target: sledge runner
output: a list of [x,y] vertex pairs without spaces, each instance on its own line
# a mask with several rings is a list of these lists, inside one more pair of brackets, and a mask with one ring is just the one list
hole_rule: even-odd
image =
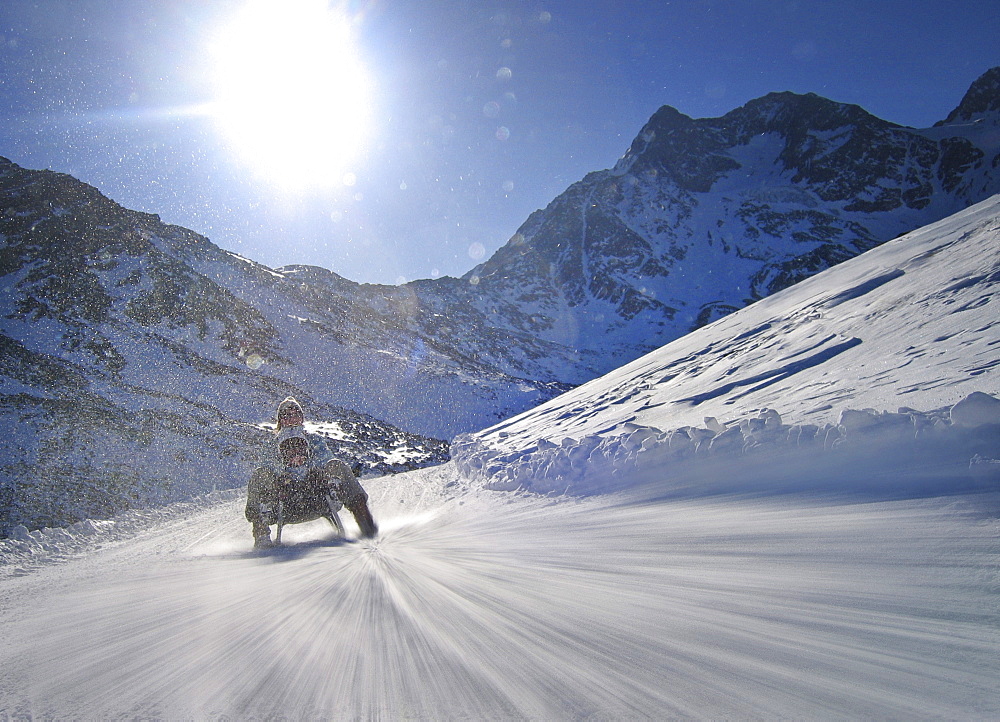
[[[294,398],[288,396],[279,406],[277,412],[276,453],[270,465],[257,468],[249,479],[245,516],[252,525],[255,548],[271,547],[270,525],[279,523],[279,512],[286,519],[301,518],[316,509],[324,509],[327,493],[351,512],[364,538],[374,537],[378,530],[367,503],[368,497],[351,468],[342,461],[335,458],[321,435],[305,431],[303,425],[304,417],[302,408]],[[334,516],[337,509],[330,509]]]

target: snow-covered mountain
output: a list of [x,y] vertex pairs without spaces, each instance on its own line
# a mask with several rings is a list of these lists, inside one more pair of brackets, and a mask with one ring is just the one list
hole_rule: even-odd
[[[546,372],[558,380],[576,383],[618,366],[733,311],[902,234],[942,218],[1000,192],[1000,68],[994,68],[975,81],[958,108],[932,129],[918,130],[883,121],[856,106],[842,104],[810,94],[773,93],[719,118],[694,120],[667,106],[656,112],[614,169],[589,174],[527,220],[507,245],[463,278],[475,287],[468,300],[495,326],[508,325],[577,351],[581,362],[557,368],[546,358]],[[518,360],[505,359],[498,366],[534,377]]]
[[263,436],[260,428],[280,399],[291,393],[304,402],[317,422],[338,423],[370,468],[387,469],[386,458],[422,463],[443,458],[444,446],[425,437],[449,438],[508,418],[766,295],[925,223],[929,223],[1000,191],[1000,68],[979,78],[948,120],[929,130],[903,128],[814,95],[772,94],[718,119],[691,120],[666,107],[656,113],[615,168],[590,174],[528,219],[508,245],[461,279],[447,278],[392,287],[362,285],[315,267],[268,268],[220,249],[198,234],[123,208],[71,177],[0,162],[0,417],[10,429],[0,463],[0,500],[5,528],[20,522],[35,527],[182,497],[194,490],[241,485]]
[[17,530],[0,544],[0,718],[147,719],[582,719],[996,719],[1000,714],[1000,574],[997,523],[1000,516],[1000,338],[1000,196],[811,277],[503,424],[456,440],[452,463],[365,482],[381,532],[376,540],[361,540],[348,519],[349,540],[332,539],[325,523],[288,527],[280,549],[254,553],[238,490],[61,529]]
[[[411,327],[416,305],[412,288],[359,285],[320,268],[296,266],[275,271],[223,250],[188,229],[162,224],[156,216],[126,210],[70,176],[24,169],[0,159],[2,213],[5,336],[32,351],[49,354],[98,375],[119,375],[173,392],[198,386],[215,407],[239,419],[256,418],[275,396],[292,389],[308,399],[357,409],[423,432],[474,427],[484,419],[496,419],[548,397],[565,387],[507,376],[477,359],[475,349],[449,343],[450,326],[464,323],[462,314],[425,321],[426,333]],[[201,383],[215,375],[225,376],[227,384]]]

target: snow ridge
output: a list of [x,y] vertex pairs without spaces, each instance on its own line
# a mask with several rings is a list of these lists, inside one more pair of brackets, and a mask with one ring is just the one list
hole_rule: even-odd
[[[621,433],[589,435],[579,439],[564,437],[558,444],[543,438],[526,450],[504,451],[473,435],[458,436],[452,444],[452,459],[461,474],[484,489],[579,495],[607,493],[640,487],[661,496],[698,496],[725,493],[747,494],[785,492],[838,494],[861,493],[881,498],[1000,490],[1000,400],[977,391],[949,409],[925,412],[901,407],[897,412],[845,409],[836,425],[784,424],[777,410],[765,409],[756,415],[725,424],[707,416],[704,427],[683,427],[667,431],[626,422]],[[713,473],[724,467],[724,476]]]

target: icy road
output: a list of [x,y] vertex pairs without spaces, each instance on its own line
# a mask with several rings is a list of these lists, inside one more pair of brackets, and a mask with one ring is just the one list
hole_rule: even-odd
[[839,503],[790,497],[639,502],[617,494],[581,500],[465,490],[451,465],[367,483],[383,533],[377,541],[336,543],[322,522],[286,528],[286,547],[264,554],[253,554],[241,496],[232,492],[212,507],[162,518],[138,532],[65,560],[13,568],[0,582],[0,719],[40,718],[432,718],[843,717],[995,717],[1000,714],[1000,624],[996,496]]

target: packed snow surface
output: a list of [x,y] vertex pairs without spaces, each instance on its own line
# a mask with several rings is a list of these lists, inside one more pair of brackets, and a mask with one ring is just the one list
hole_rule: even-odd
[[285,529],[287,546],[264,554],[251,552],[240,496],[199,511],[185,510],[75,560],[7,578],[0,587],[0,616],[6,641],[0,650],[0,716],[103,718],[525,718],[548,719],[664,717],[991,717],[1000,714],[1000,634],[997,499],[988,495],[894,501],[706,498],[651,502],[615,495],[569,500],[468,490],[450,465],[368,483],[383,531],[377,541],[337,543],[322,522]]
[[382,533],[364,542],[345,513],[349,540],[338,540],[323,522],[285,528],[283,548],[254,553],[239,490],[62,529],[19,531],[0,543],[0,719],[56,718],[241,719],[918,718],[985,719],[1000,717],[1000,406],[997,372],[1000,205],[995,199],[833,269],[492,429],[456,440],[453,462],[432,469],[364,480]]

